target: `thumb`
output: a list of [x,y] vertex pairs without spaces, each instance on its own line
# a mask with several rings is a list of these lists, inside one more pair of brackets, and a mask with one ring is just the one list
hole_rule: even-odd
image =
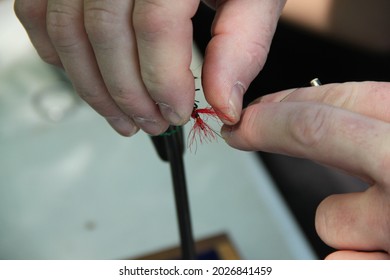
[[375,185],[364,192],[360,193],[354,193],[333,195],[324,200],[318,207],[316,215],[316,229],[321,239],[330,246],[339,250],[356,251],[381,251],[390,252],[390,247],[388,235],[390,229],[387,221],[390,208],[388,204],[388,195],[382,190]]
[[247,88],[263,67],[265,62],[281,11],[286,1],[284,0],[226,0],[216,7],[217,11],[212,29],[212,38],[206,50],[204,61],[202,77],[202,81],[206,99],[221,115],[226,116],[224,122],[231,124],[237,123],[241,114],[243,96]]

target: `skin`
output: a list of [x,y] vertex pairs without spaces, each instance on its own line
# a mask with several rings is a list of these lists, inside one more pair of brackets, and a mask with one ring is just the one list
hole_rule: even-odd
[[338,251],[330,255],[327,259],[390,259],[390,221],[390,172],[390,148],[388,144],[390,140],[390,111],[388,107],[390,100],[390,83],[363,82],[359,83],[332,84],[316,87],[294,89],[267,95],[253,103],[244,110],[240,122],[233,126],[225,125],[222,129],[222,134],[227,143],[232,147],[243,150],[257,150],[305,158],[343,170],[366,181],[370,186],[365,192],[333,195],[325,199],[318,207],[315,220],[317,232],[323,241]]
[[[194,104],[195,84],[190,67],[192,51],[192,18],[196,11],[200,1],[196,0],[179,1],[173,0],[117,0],[114,5],[110,0],[35,0],[15,0],[15,13],[26,30],[38,53],[44,61],[64,68],[78,93],[87,103],[106,119],[117,132],[125,136],[130,136],[137,132],[139,128],[152,135],[157,135],[165,131],[169,124],[182,125],[188,121]],[[212,31],[213,37],[207,49],[203,67],[203,89],[207,100],[215,109],[226,116],[225,122],[232,124],[239,120],[242,104],[242,98],[246,89],[264,65],[272,38],[285,0],[226,0],[206,2],[217,11]]]
[[[390,100],[390,85],[385,83],[350,83],[284,91],[267,96],[241,112],[243,94],[264,65],[279,17],[286,0],[211,0],[205,2],[217,11],[211,32],[213,36],[206,51],[202,73],[202,84],[207,101],[226,118],[222,132],[228,144],[236,148],[246,150],[260,150],[308,158],[349,172],[370,183],[371,187],[366,192],[331,196],[320,204],[316,217],[316,226],[319,236],[329,245],[339,250],[328,259],[388,259],[390,250],[389,234],[390,230],[389,215],[390,176],[387,170],[390,166],[388,146],[390,135],[390,113],[386,106]],[[121,135],[131,136],[141,129],[150,134],[156,135],[165,131],[169,124],[181,125],[188,121],[194,104],[194,80],[190,69],[192,40],[192,18],[199,4],[199,0],[178,1],[174,0],[119,0],[114,2],[106,0],[15,0],[15,11],[37,51],[44,61],[64,68],[78,93],[93,108]],[[388,40],[380,32],[378,49],[388,49]],[[356,34],[360,36],[361,30],[360,26]],[[383,21],[377,26],[384,27]],[[319,25],[326,28],[331,25]]]

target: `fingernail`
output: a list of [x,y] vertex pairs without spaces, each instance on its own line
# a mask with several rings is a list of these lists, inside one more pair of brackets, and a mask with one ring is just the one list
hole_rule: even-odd
[[109,124],[120,134],[124,136],[131,136],[135,134],[138,130],[138,127],[133,124],[130,119],[126,119],[117,117],[107,117],[106,119]]
[[233,126],[228,126],[224,125],[221,130],[221,134],[222,138],[226,141],[231,137],[233,129]]
[[237,121],[240,117],[241,112],[242,108],[243,96],[245,92],[245,88],[241,82],[237,82],[233,87],[229,98],[229,117],[233,120]]
[[157,135],[162,133],[163,131],[161,127],[157,121],[152,119],[142,118],[144,117],[138,117],[134,116],[133,119],[137,126],[139,127],[147,133],[153,135]]
[[158,105],[162,114],[166,120],[175,125],[180,125],[183,123],[183,119],[181,118],[179,114],[176,113],[170,105],[163,103],[158,103]]

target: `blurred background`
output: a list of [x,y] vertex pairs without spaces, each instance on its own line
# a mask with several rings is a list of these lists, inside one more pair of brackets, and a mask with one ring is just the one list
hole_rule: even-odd
[[[42,62],[33,49],[25,32],[14,15],[11,0],[0,0],[0,176],[0,259],[112,259],[135,258],[155,254],[178,246],[179,240],[169,167],[159,159],[148,136],[141,132],[129,139],[116,135],[107,123],[78,98],[66,77],[61,71]],[[221,141],[199,146],[196,153],[185,152],[185,161],[194,234],[197,241],[224,236],[239,258],[246,259],[309,259],[322,258],[332,250],[320,241],[314,230],[314,212],[320,201],[330,194],[364,190],[366,186],[360,181],[306,160],[262,153],[249,153],[232,150]],[[318,77],[323,83],[365,80],[388,80],[390,37],[384,32],[390,30],[386,9],[390,2],[376,0],[378,9],[369,9],[364,1],[314,1],[290,0],[277,30],[265,68],[252,84],[245,97],[245,104],[262,95],[287,88],[306,86],[311,79]],[[199,66],[208,41],[214,12],[201,4],[194,20],[194,52],[193,67],[196,75],[200,74]]]

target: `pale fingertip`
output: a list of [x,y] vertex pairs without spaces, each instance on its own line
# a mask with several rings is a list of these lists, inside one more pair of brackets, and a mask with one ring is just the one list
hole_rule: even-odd
[[228,143],[231,137],[232,137],[233,127],[233,126],[224,125],[223,127],[222,125],[221,131],[221,135],[224,140]]
[[333,253],[332,253],[325,258],[325,260],[390,260],[390,256],[388,253],[384,252],[369,252],[359,251],[346,250],[342,251],[337,251]]
[[228,102],[229,106],[227,118],[227,120],[233,124],[239,121],[242,109],[243,100],[243,96],[246,90],[244,86],[241,82],[236,82],[232,88],[229,98]]
[[181,116],[169,105],[165,103],[158,103],[159,108],[161,113],[163,116],[170,124],[175,125],[182,125],[186,123],[186,119]]
[[137,126],[147,133],[151,135],[159,135],[164,132],[168,128],[169,124],[163,125],[161,123],[154,119],[149,119],[141,117],[133,117],[133,120]]
[[121,135],[127,137],[129,137],[137,133],[139,129],[130,119],[128,119],[117,117],[106,117],[107,122],[109,123],[111,127]]
[[253,150],[245,143],[246,141],[245,139],[241,138],[241,133],[239,125],[235,125],[231,126],[227,125],[224,125],[221,130],[221,136],[230,147],[240,150],[244,151],[248,151]]

